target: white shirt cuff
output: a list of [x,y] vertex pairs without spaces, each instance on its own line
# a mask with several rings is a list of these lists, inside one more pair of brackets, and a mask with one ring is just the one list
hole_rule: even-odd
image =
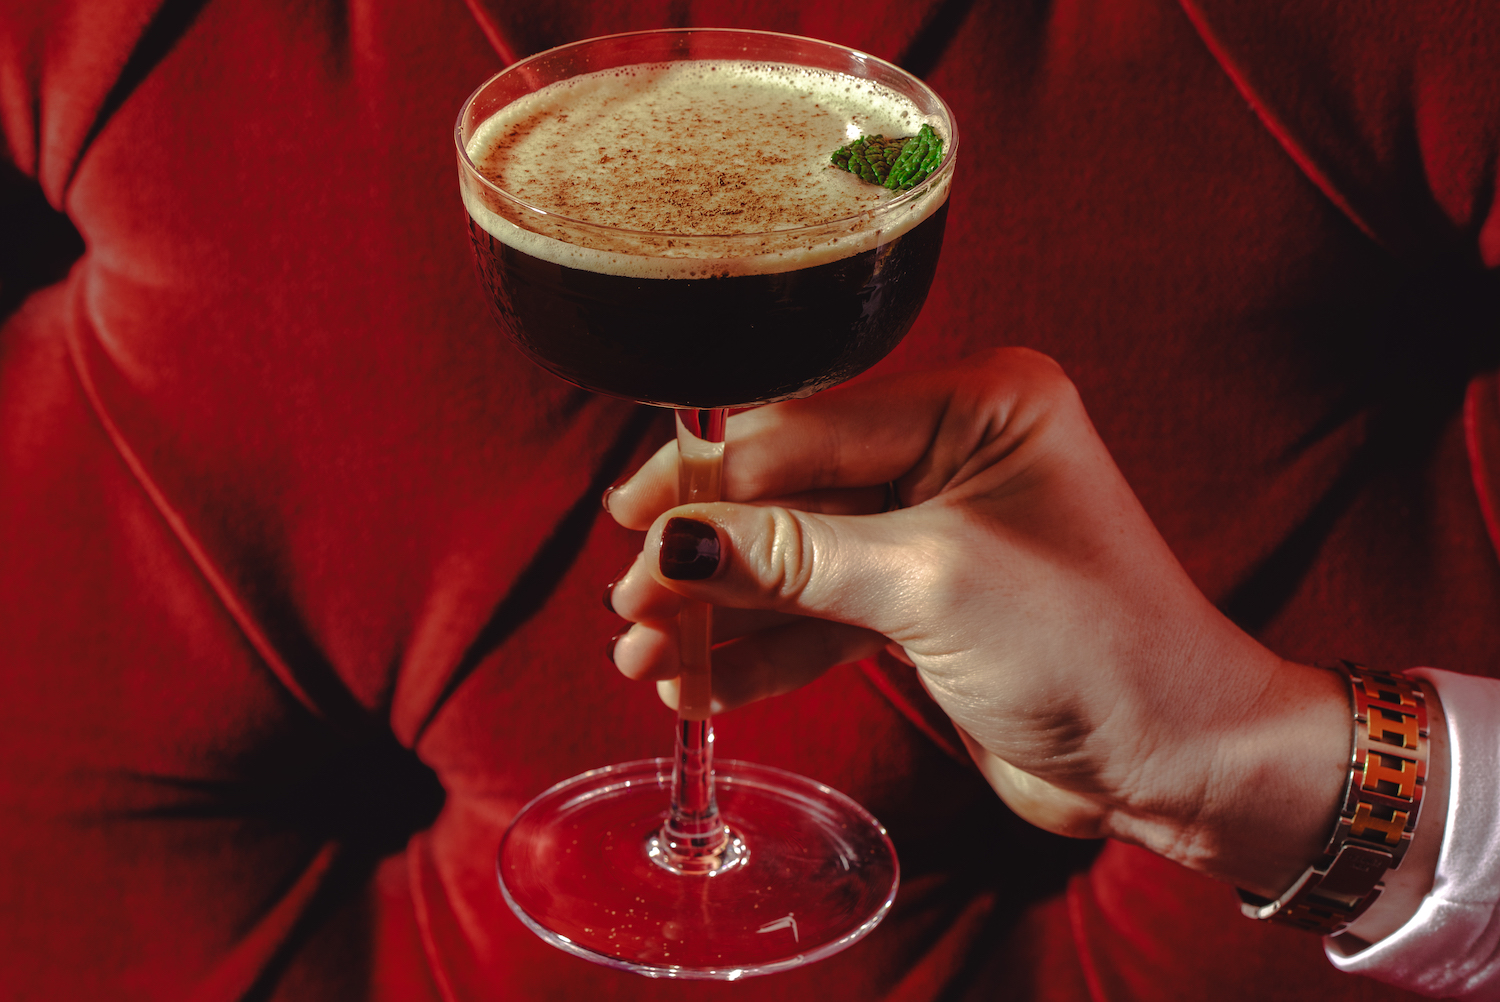
[[1363,950],[1345,954],[1336,939],[1325,940],[1326,953],[1335,967],[1428,995],[1471,1000],[1500,1000],[1500,681],[1432,669],[1416,669],[1407,673],[1428,679],[1436,689],[1447,720],[1450,756],[1448,819],[1432,888],[1413,917],[1395,932]]

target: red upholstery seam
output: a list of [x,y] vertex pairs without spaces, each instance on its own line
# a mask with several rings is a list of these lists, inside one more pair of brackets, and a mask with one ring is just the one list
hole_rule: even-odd
[[494,20],[482,5],[481,0],[465,0],[466,5],[491,46],[497,53],[505,66],[510,66],[518,60],[514,50],[502,33]]
[[1069,922],[1071,932],[1079,962],[1091,999],[1095,1002],[1108,1002],[1098,971],[1088,950],[1078,886],[1085,877],[1081,874],[1070,879],[1066,892]]
[[412,896],[414,915],[430,972],[444,1002],[458,1002],[451,984],[441,963],[431,929],[430,914],[423,888],[420,868],[418,860],[421,851],[425,850],[425,838],[420,834],[408,842],[406,851],[408,879]]
[[190,1002],[238,1002],[250,991],[288,939],[329,874],[342,850],[338,843],[328,841],[316,854],[293,885],[215,965],[212,973],[197,985],[190,998]]
[[1500,557],[1500,510],[1497,506],[1497,499],[1491,489],[1491,476],[1500,476],[1500,470],[1490,470],[1486,464],[1480,430],[1479,397],[1483,391],[1497,388],[1492,381],[1498,378],[1494,373],[1471,380],[1466,393],[1463,412],[1465,438],[1474,488],[1493,550]]
[[257,625],[186,525],[185,521],[169,502],[151,478],[140,460],[106,410],[85,360],[78,333],[69,329],[67,340],[70,358],[86,398],[119,456],[245,637],[282,684],[318,719],[326,719],[324,712],[299,684],[289,667]]
[[1316,162],[1310,153],[1299,144],[1291,130],[1271,109],[1250,85],[1246,76],[1230,56],[1228,49],[1213,32],[1202,12],[1193,5],[1192,0],[1179,0],[1180,5],[1212,56],[1269,132],[1307,178],[1362,232],[1379,246],[1388,251],[1390,247],[1367,221],[1361,217]]
[[117,78],[106,94],[88,131],[81,141],[65,180],[59,204],[65,205],[85,157],[98,137],[116,113],[163,59],[168,56],[191,27],[209,0],[164,0],[153,14],[136,40]]

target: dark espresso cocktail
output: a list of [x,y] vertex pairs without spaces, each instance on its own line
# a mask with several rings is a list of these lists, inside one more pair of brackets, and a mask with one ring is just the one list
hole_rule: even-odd
[[[582,40],[523,59],[485,82],[466,100],[455,129],[461,187],[481,280],[502,330],[534,361],[580,387],[677,409],[678,503],[721,501],[728,408],[811,394],[869,369],[901,340],[921,309],[937,263],[959,139],[951,112],[921,80],[872,56],[816,39],[737,29],[667,29]],[[542,792],[518,812],[498,846],[497,877],[506,902],[523,923],[552,945],[597,963],[654,977],[734,980],[793,968],[843,950],[873,930],[892,905],[900,875],[894,847],[878,821],[851,799],[813,780],[746,762],[715,760],[712,721],[713,608],[684,598],[675,617],[679,667],[672,755],[594,769]]]
[[946,184],[901,196],[829,166],[828,153],[861,133],[907,136],[927,120],[908,99],[876,84],[828,70],[723,60],[635,66],[576,77],[526,96],[496,113],[475,131],[466,151],[485,181],[542,212],[517,210],[476,180],[463,190],[479,271],[502,328],[524,352],[552,372],[585,388],[650,403],[682,407],[733,406],[801,396],[846,380],[881,360],[906,334],[922,306],[937,263],[946,212]]

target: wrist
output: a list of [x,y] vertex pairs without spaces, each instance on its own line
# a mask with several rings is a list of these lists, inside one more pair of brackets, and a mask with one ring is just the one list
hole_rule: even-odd
[[1333,672],[1285,661],[1258,648],[1239,670],[1222,675],[1216,699],[1199,701],[1199,720],[1181,716],[1170,722],[1176,731],[1198,735],[1196,739],[1177,743],[1175,758],[1179,789],[1197,792],[1166,810],[1122,812],[1115,821],[1116,834],[1204,874],[1272,899],[1292,884],[1323,849],[1337,819],[1339,798],[1348,774],[1351,725],[1347,685]]
[[1273,682],[1265,686],[1258,705],[1266,716],[1259,726],[1248,726],[1231,748],[1242,780],[1224,795],[1230,806],[1217,821],[1222,834],[1212,876],[1257,895],[1274,899],[1292,885],[1323,852],[1338,821],[1340,804],[1349,772],[1352,725],[1348,682],[1334,671],[1282,660]]

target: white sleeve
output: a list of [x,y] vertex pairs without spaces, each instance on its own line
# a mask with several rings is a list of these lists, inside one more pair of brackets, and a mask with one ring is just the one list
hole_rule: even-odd
[[1500,681],[1430,669],[1418,669],[1407,673],[1428,679],[1436,689],[1447,719],[1450,754],[1450,786],[1447,828],[1442,842],[1433,887],[1413,917],[1394,933],[1358,952],[1345,953],[1335,937],[1324,941],[1329,960],[1337,967],[1427,995],[1473,1000],[1500,1000]]

